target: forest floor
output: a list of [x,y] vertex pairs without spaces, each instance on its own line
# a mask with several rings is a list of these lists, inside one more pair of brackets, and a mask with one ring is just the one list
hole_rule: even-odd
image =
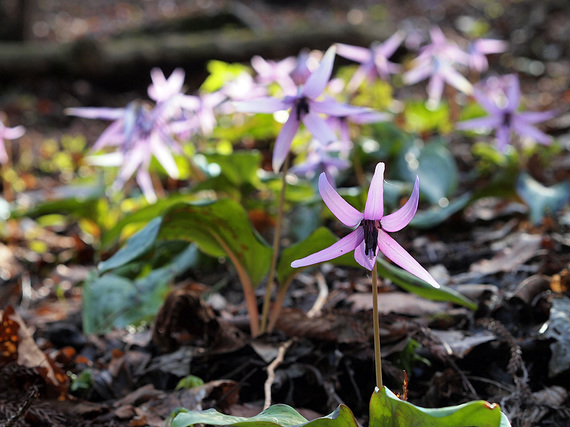
[[[214,407],[229,414],[250,416],[260,412],[266,397],[267,368],[285,344],[286,350],[270,387],[272,403],[289,403],[309,419],[330,413],[341,402],[348,405],[362,425],[367,425],[369,398],[374,387],[371,318],[371,280],[359,271],[330,266],[304,274],[292,284],[276,332],[253,339],[249,336],[241,290],[230,267],[208,274],[192,273],[178,278],[153,324],[90,335],[83,334],[82,285],[99,260],[110,256],[113,250],[100,254],[94,241],[86,241],[78,224],[38,228],[24,218],[6,223],[0,246],[0,307],[3,311],[0,345],[0,425],[29,426],[161,426],[176,408],[199,409]],[[476,311],[446,303],[422,299],[386,283],[380,286],[381,335],[385,384],[396,393],[407,389],[408,400],[420,406],[441,407],[478,399],[499,403],[515,426],[564,426],[570,423],[568,388],[570,377],[570,213],[568,207],[536,224],[528,220],[529,207],[519,199],[484,198],[430,230],[409,229],[398,234],[399,240],[437,279],[478,303]],[[289,26],[346,23],[427,28],[431,23],[456,32],[472,18],[484,17],[491,25],[493,37],[511,42],[512,58],[497,67],[517,69],[529,110],[559,109],[560,116],[549,123],[549,131],[562,147],[545,165],[538,154],[527,162],[529,174],[547,186],[570,181],[570,53],[566,38],[570,31],[570,9],[564,2],[486,1],[385,2],[355,1],[348,10],[341,1],[275,2],[236,2],[230,8],[249,26],[277,32]],[[125,105],[131,98],[144,95],[147,84],[122,91],[87,81],[57,78],[31,79],[23,78],[1,86],[0,107],[12,125],[25,124],[28,133],[17,150],[22,159],[28,148],[46,160],[53,154],[44,142],[81,132],[92,142],[104,127],[103,122],[88,128],[62,114],[68,105]],[[101,39],[175,17],[226,10],[231,1],[61,1],[39,2],[32,15],[32,39],[66,42],[88,35]],[[43,199],[64,190],[73,178],[63,171],[25,174],[22,195]],[[464,178],[472,166],[469,143],[459,138],[452,150]],[[174,390],[179,380],[191,374],[202,379],[205,385]],[[458,194],[468,190],[460,177]],[[305,314],[313,308],[317,313],[309,319]]]

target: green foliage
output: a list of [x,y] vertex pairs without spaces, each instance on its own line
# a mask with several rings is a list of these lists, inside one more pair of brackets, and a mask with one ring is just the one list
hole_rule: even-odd
[[[385,387],[372,394],[370,405],[370,427],[406,427],[410,426],[441,427],[509,427],[510,423],[497,405],[482,401],[475,401],[456,406],[434,409],[426,409],[401,400]],[[287,426],[304,427],[357,427],[358,424],[349,408],[344,405],[340,405],[332,413],[327,416],[308,421],[292,408],[286,405],[277,404],[270,407],[252,418],[224,415],[213,409],[203,411],[188,411],[183,409],[174,414],[170,426],[175,427],[187,427],[197,424],[238,426],[243,427],[283,427]]]
[[[199,254],[194,245],[190,245],[166,265],[152,270],[146,276],[132,280],[114,273],[108,273],[101,276],[92,273],[85,282],[83,293],[83,327],[86,334],[106,332],[114,327],[124,327],[130,325],[137,325],[144,321],[154,318],[170,288],[170,284],[174,278],[199,262]],[[138,240],[144,234],[144,230],[136,236]],[[119,259],[126,261],[128,258],[121,255]],[[116,268],[120,263],[115,261],[112,265]]]
[[440,138],[436,138],[423,145],[411,144],[401,151],[398,155],[392,172],[401,180],[409,182],[414,182],[417,175],[420,180],[420,192],[431,204],[439,204],[443,198],[449,197],[455,190],[457,186],[458,176],[457,168],[453,157],[446,146],[446,141]]
[[239,203],[229,199],[222,199],[213,202],[193,203],[180,203],[169,208],[164,214],[158,237],[159,240],[179,240],[192,241],[205,253],[211,256],[218,257],[228,256],[236,266],[236,268],[243,268],[251,280],[253,286],[258,285],[267,272],[272,250],[252,227],[245,211]]
[[473,200],[471,193],[466,193],[443,206],[437,205],[424,211],[418,211],[410,223],[410,226],[418,228],[432,228],[442,223],[450,217],[467,206]]
[[544,216],[548,214],[552,215],[566,204],[570,198],[570,182],[563,182],[550,187],[546,187],[534,179],[527,173],[521,173],[517,179],[516,190],[519,196],[523,199],[530,209],[529,215],[532,222],[538,225]]
[[404,117],[405,121],[403,126],[405,131],[413,133],[436,132],[442,134],[450,133],[452,129],[452,124],[449,117],[449,107],[446,102],[442,102],[437,106],[432,109],[428,108],[427,104],[423,101],[411,101],[406,103],[404,113]]
[[175,389],[175,390],[188,389],[200,386],[204,384],[204,381],[200,378],[196,376],[192,375],[188,375],[180,380],[177,385]]
[[252,418],[225,415],[213,409],[202,411],[187,411],[183,410],[175,415],[170,425],[172,427],[184,427],[191,426],[196,424],[223,425],[245,427],[276,427],[280,426],[313,427],[357,427],[358,425],[352,413],[348,407],[341,405],[330,415],[310,421],[307,420],[294,409],[286,405],[278,404],[270,407]]
[[214,92],[218,90],[227,82],[233,79],[243,72],[248,72],[249,68],[248,67],[238,63],[232,63],[232,64],[216,60],[212,60],[208,62],[207,67],[209,74],[201,86],[201,90],[208,92]]
[[498,405],[482,401],[475,401],[456,406],[430,409],[419,407],[399,399],[387,388],[383,387],[382,389],[373,393],[370,403],[370,427],[406,427],[411,426],[434,427],[508,427],[510,424]]

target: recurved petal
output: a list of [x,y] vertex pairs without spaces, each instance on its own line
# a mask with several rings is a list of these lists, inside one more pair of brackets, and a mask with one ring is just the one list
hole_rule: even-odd
[[548,120],[556,116],[558,112],[551,110],[549,111],[540,111],[536,112],[528,111],[518,113],[517,116],[521,119],[527,123],[532,124],[540,123],[540,122]]
[[302,93],[305,96],[310,99],[317,98],[324,90],[330,78],[332,72],[336,50],[335,46],[333,44],[326,52],[319,66],[308,78],[304,86]]
[[513,119],[513,129],[520,135],[529,137],[540,143],[545,145],[549,145],[552,141],[552,137],[546,134],[530,124],[520,120]]
[[378,245],[381,252],[389,259],[393,262],[407,271],[437,288],[441,287],[430,274],[402,247],[390,236],[385,231],[380,229],[378,232]]
[[375,220],[382,220],[384,210],[383,201],[383,184],[385,165],[383,162],[379,162],[376,166],[374,174],[370,184],[364,212],[364,219]]
[[274,147],[272,162],[272,165],[275,172],[278,172],[287,156],[293,139],[300,125],[300,121],[297,120],[295,114],[290,114],[277,137]]
[[148,202],[152,204],[156,202],[157,198],[152,182],[150,175],[147,168],[140,168],[136,176],[137,182],[142,190],[144,195]]
[[400,45],[405,37],[405,32],[401,30],[398,30],[391,36],[379,46],[378,51],[379,49],[386,58],[390,58]]
[[497,142],[497,147],[500,151],[504,153],[507,146],[510,142],[510,138],[511,128],[508,126],[504,125],[498,127],[495,135]]
[[370,49],[358,46],[355,46],[341,43],[337,43],[337,54],[343,57],[351,60],[356,62],[363,63],[372,60],[372,53]]
[[257,99],[245,101],[234,102],[233,104],[237,111],[248,113],[270,113],[291,108],[292,104],[291,102],[287,102],[280,99],[269,97],[263,97]]
[[508,104],[507,108],[511,111],[516,111],[520,103],[520,99],[521,95],[520,90],[520,85],[518,76],[515,74],[510,75],[510,84],[506,91],[507,98],[508,100]]
[[303,267],[319,263],[333,259],[343,255],[352,251],[363,241],[364,237],[363,229],[360,227],[358,228],[329,247],[313,254],[298,260],[296,260],[291,263],[291,267],[296,268]]
[[323,144],[327,144],[337,140],[337,137],[327,124],[325,120],[318,115],[314,113],[307,113],[302,119],[304,124],[311,134]]
[[320,194],[324,202],[332,213],[346,226],[351,227],[358,225],[363,218],[363,214],[357,210],[342,198],[336,191],[323,172],[319,177],[319,181],[318,185]]
[[417,210],[419,198],[419,178],[416,177],[414,188],[410,197],[404,205],[394,213],[384,216],[381,221],[382,228],[389,232],[395,232],[404,228],[411,221]]
[[2,137],[6,139],[16,139],[24,135],[25,131],[25,130],[24,126],[19,125],[11,128],[7,127],[4,127],[3,132],[1,126],[0,129],[0,137]]
[[354,253],[355,260],[363,267],[371,271],[373,268],[377,258],[378,253],[378,249],[376,249],[376,253],[372,258],[368,257],[365,253],[365,244],[364,240],[355,248]]
[[502,115],[497,115],[493,116],[489,116],[472,119],[456,123],[456,129],[460,130],[477,129],[485,129],[496,128],[501,125],[502,119]]
[[64,110],[65,114],[85,118],[94,119],[115,120],[121,118],[126,113],[124,108],[104,108],[94,107],[81,107],[79,108],[68,108]]
[[152,152],[158,161],[163,167],[171,178],[175,179],[179,179],[179,171],[175,161],[169,149],[166,145],[160,138],[157,134],[152,134],[150,142],[150,147]]

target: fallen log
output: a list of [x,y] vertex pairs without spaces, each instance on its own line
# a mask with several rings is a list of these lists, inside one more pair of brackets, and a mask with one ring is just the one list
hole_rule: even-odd
[[277,32],[259,32],[248,29],[232,29],[194,33],[161,34],[114,38],[102,40],[86,37],[70,43],[25,42],[21,43],[9,42],[0,43],[0,80],[30,77],[68,77],[98,80],[111,78],[120,79],[144,72],[155,66],[168,68],[181,67],[198,70],[209,60],[216,59],[228,62],[248,62],[254,54],[276,59],[298,54],[302,48],[327,49],[332,43],[339,42],[367,46],[373,41],[386,39],[391,33],[389,26],[362,26],[347,25],[339,26],[303,28]]

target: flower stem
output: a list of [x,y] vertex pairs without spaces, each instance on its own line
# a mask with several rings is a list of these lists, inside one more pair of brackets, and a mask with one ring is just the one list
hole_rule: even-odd
[[376,379],[376,384],[379,389],[381,389],[383,385],[382,382],[382,372],[381,361],[380,340],[379,321],[378,302],[378,289],[377,291],[378,283],[377,264],[375,261],[372,273],[372,282],[373,304],[373,318],[374,340],[375,367]]
[[282,172],[282,183],[277,215],[273,245],[273,249],[271,261],[262,311],[262,314],[260,326],[260,333],[264,333],[266,330],[271,299],[271,294],[273,289],[277,262],[280,243],[285,199],[286,184],[286,177],[289,166],[290,156],[288,155],[285,160]]

